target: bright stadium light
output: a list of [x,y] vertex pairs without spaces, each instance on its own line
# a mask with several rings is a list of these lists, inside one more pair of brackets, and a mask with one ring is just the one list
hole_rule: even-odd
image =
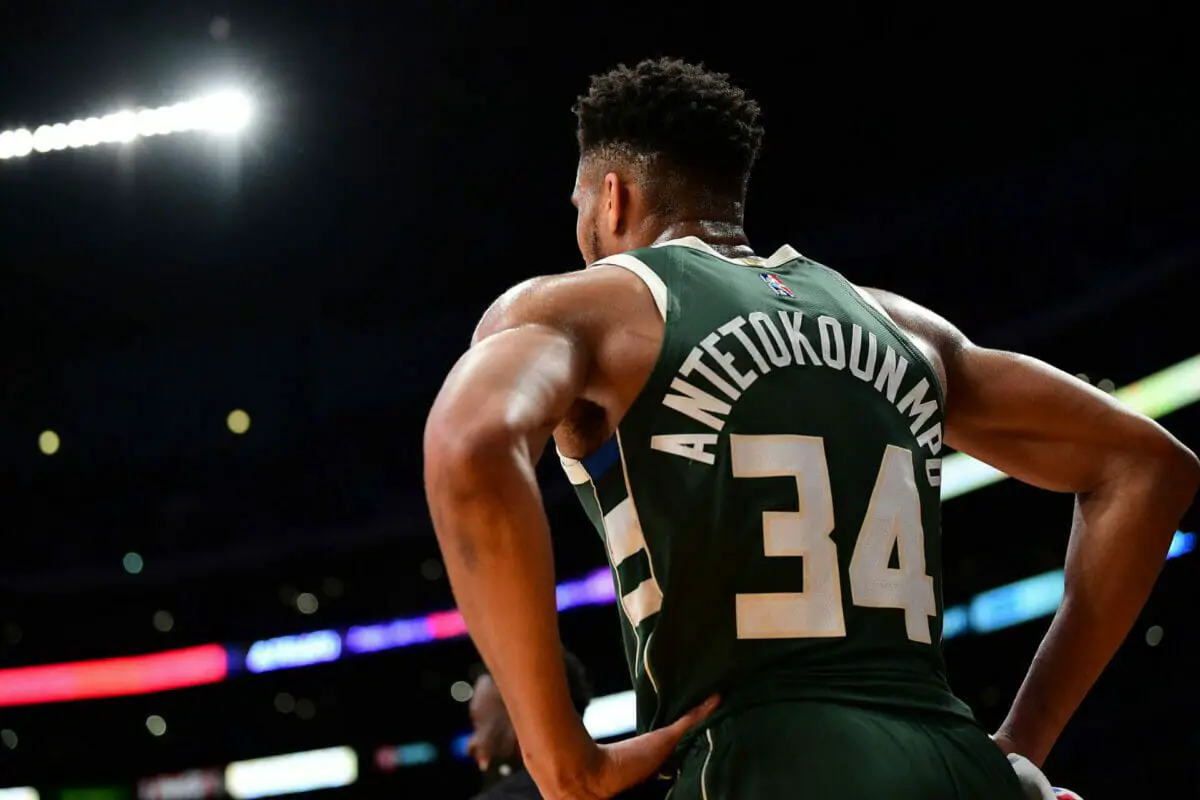
[[240,133],[249,123],[253,115],[253,108],[248,96],[236,91],[225,91],[210,96],[201,101],[208,130],[218,133],[233,134]]
[[33,154],[127,142],[140,138],[186,132],[201,131],[226,136],[235,135],[243,131],[254,117],[253,101],[242,92],[227,89],[195,100],[164,107],[122,111],[104,116],[36,126],[32,131],[26,128],[0,132],[0,160],[17,159]]

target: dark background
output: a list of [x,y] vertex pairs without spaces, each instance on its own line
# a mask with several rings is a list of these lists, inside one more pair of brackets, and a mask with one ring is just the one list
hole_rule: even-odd
[[[1026,351],[1072,372],[1124,384],[1200,352],[1195,322],[1200,255],[1195,64],[1187,24],[1142,3],[1056,14],[991,4],[947,13],[889,8],[728,5],[705,14],[676,8],[453,3],[76,1],[0,5],[0,130],[179,100],[227,83],[247,88],[258,102],[258,122],[238,144],[187,134],[0,162],[0,667],[140,653],[204,642],[240,642],[451,607],[420,489],[420,430],[433,395],[490,299],[527,275],[579,268],[569,201],[576,155],[571,104],[591,73],[648,55],[682,55],[728,71],[765,105],[768,138],[749,202],[748,233],[763,253],[787,242],[861,283],[896,290],[945,314],[981,343]],[[0,750],[0,786],[127,785],[146,775],[322,746],[446,741],[466,728],[466,707],[450,699],[449,684],[470,676],[476,656],[462,640],[152,696],[0,710],[0,726],[20,733],[19,747]],[[1196,559],[1173,560],[1143,619],[1051,758],[1050,777],[1096,800],[1200,783],[1194,622]],[[1071,501],[1007,483],[946,504],[946,603],[1061,565]],[[1046,625],[1043,621],[946,645],[953,684],[988,726],[999,722]],[[612,607],[565,614],[563,637],[591,666],[601,693],[628,689]],[[563,578],[601,566],[604,555],[553,464],[542,464]],[[374,796],[438,777],[446,797],[467,796],[478,783],[472,766],[453,761],[381,774],[364,758],[355,792]],[[1186,442],[1200,445],[1200,411],[1192,406],[1163,421]],[[274,709],[278,691],[313,701],[311,720]],[[286,601],[298,590],[318,594],[321,609],[305,617]],[[253,425],[241,438],[224,427],[230,409],[248,409]],[[49,459],[36,446],[43,429],[59,433],[63,448]],[[143,724],[148,713],[168,719],[167,736],[151,738]],[[145,556],[143,573],[126,575],[120,561],[129,550]],[[213,38],[209,26],[219,14],[233,23],[228,39]],[[151,625],[159,608],[175,617],[169,634]],[[1153,623],[1166,633],[1154,649],[1142,637]]]

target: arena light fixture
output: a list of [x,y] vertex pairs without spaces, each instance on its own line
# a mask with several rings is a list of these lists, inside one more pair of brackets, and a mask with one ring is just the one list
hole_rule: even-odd
[[[308,666],[333,661],[348,655],[362,655],[458,638],[467,634],[462,614],[453,609],[378,624],[358,625],[342,631],[326,630],[254,642],[246,652],[216,644],[124,658],[0,669],[0,707],[28,705],[141,694],[218,682],[230,678],[230,661],[253,673]],[[1062,571],[1057,570],[984,592],[964,604],[944,609],[943,638],[950,639],[971,633],[984,634],[1052,614],[1062,597]],[[1158,417],[1200,401],[1200,358],[1200,354],[1114,392],[1119,399],[1149,416]],[[559,611],[615,603],[611,573],[606,566],[576,580],[564,582],[555,589]],[[965,456],[954,455],[943,470],[943,499],[960,496],[1008,477]],[[1168,560],[1194,552],[1200,542],[1200,533],[1179,531],[1173,539]],[[607,729],[614,715],[598,710],[597,729]]]
[[247,94],[234,90],[224,90],[193,100],[162,107],[120,111],[103,116],[49,124],[0,132],[0,160],[20,159],[31,155],[110,144],[127,143],[139,138],[200,131],[223,136],[237,135],[247,127],[254,115],[253,105]]
[[39,800],[39,793],[34,787],[13,787],[11,788],[0,788],[0,800]]
[[[1134,410],[1156,419],[1182,408],[1200,401],[1200,353],[1181,362],[1114,391],[1113,396]],[[943,460],[941,499],[945,501],[1007,479],[1009,475],[964,454],[956,453]]]
[[[0,707],[27,705],[142,694],[219,682],[230,678],[229,663],[240,663],[251,673],[308,666],[337,660],[345,655],[362,655],[465,636],[465,625],[458,611],[446,611],[374,626],[356,626],[342,632],[332,630],[255,642],[244,655],[240,650],[215,644],[123,658],[0,669]],[[1053,613],[1062,597],[1063,578],[1061,569],[984,592],[967,603],[944,609],[943,638],[948,639],[972,633],[988,633]],[[615,603],[612,579],[607,567],[558,587],[559,611]],[[1176,534],[1167,559],[1185,555],[1196,550],[1197,534],[1180,531]],[[597,710],[596,729],[606,729],[609,712]]]
[[235,800],[246,800],[344,787],[354,784],[358,778],[358,755],[352,748],[344,746],[230,763],[225,769],[225,791]]
[[77,662],[10,668],[0,671],[0,707],[20,706],[151,693],[219,682],[225,679],[228,673],[228,653],[222,645],[210,644],[145,655]]

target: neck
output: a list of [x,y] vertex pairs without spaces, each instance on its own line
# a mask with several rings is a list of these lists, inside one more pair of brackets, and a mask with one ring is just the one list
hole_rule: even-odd
[[692,236],[698,238],[723,255],[733,258],[751,256],[753,252],[740,220],[702,219],[683,219],[668,224],[657,238],[656,243]]

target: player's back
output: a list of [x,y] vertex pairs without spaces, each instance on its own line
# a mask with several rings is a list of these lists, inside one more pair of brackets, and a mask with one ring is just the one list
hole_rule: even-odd
[[970,717],[946,685],[941,651],[940,465],[943,406],[937,372],[898,327],[836,273],[784,247],[769,259],[728,259],[692,238],[601,260],[630,269],[643,277],[665,316],[662,350],[647,384],[608,443],[581,462],[563,459],[567,473],[605,541],[619,594],[628,660],[638,697],[640,730],[672,720],[715,691],[722,692],[724,713],[774,699],[825,700]]

